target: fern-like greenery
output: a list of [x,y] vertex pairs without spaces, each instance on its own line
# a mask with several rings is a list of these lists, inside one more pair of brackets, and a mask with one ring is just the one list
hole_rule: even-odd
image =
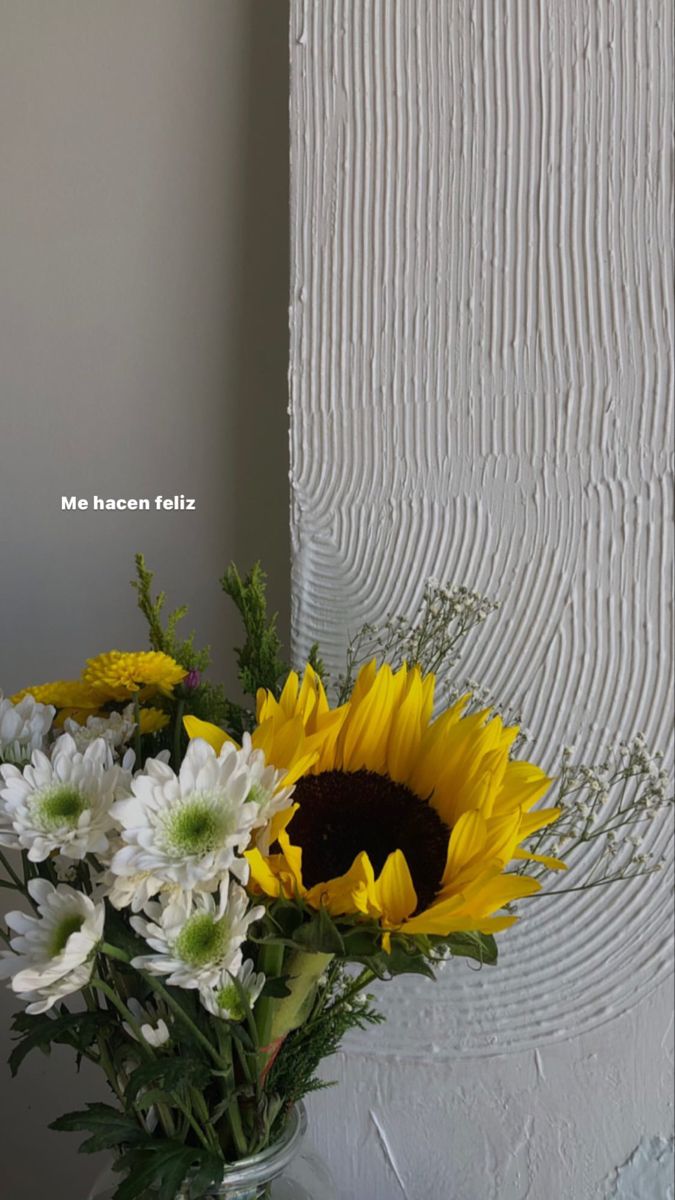
[[233,562],[227,569],[221,581],[224,592],[232,599],[240,614],[246,635],[244,643],[235,650],[239,669],[239,678],[245,694],[255,697],[259,688],[267,689],[278,696],[281,684],[288,671],[287,664],[281,656],[281,643],[277,630],[277,614],[268,615],[266,588],[266,576],[258,562],[243,578]]

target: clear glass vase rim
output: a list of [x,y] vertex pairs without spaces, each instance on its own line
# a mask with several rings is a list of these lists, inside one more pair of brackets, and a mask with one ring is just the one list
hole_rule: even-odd
[[307,1129],[307,1119],[305,1107],[302,1103],[298,1103],[290,1110],[284,1131],[279,1139],[263,1150],[225,1168],[221,1181],[210,1194],[217,1198],[219,1190],[226,1189],[223,1194],[227,1196],[228,1190],[239,1185],[251,1185],[270,1182],[281,1173],[294,1159]]

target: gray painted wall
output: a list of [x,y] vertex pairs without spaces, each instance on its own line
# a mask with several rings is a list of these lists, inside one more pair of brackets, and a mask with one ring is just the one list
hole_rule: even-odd
[[[0,597],[0,686],[8,692],[30,682],[75,675],[85,657],[108,647],[142,647],[145,634],[128,584],[134,551],[143,548],[172,600],[190,602],[193,623],[215,645],[217,673],[233,679],[228,652],[236,631],[216,580],[230,557],[246,564],[262,556],[270,575],[272,599],[286,626],[288,585],[287,385],[287,284],[288,272],[287,5],[274,0],[0,0],[0,503],[2,515]],[[47,1120],[97,1094],[98,1082],[91,1074],[77,1080],[70,1055],[53,1061],[36,1058],[13,1084],[2,1065],[2,1194],[9,1200],[84,1196],[94,1165],[76,1156],[77,1138],[46,1132]],[[198,501],[196,513],[61,513],[61,494],[150,497],[184,492]],[[14,1006],[2,989],[2,1028]]]

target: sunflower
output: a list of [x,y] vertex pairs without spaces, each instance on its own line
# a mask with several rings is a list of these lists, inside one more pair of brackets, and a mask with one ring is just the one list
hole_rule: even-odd
[[[277,819],[276,841],[268,855],[253,847],[247,853],[253,884],[268,896],[300,897],[313,908],[325,906],[332,916],[360,915],[376,920],[385,932],[384,945],[389,946],[391,933],[446,936],[459,931],[496,932],[515,922],[512,914],[495,915],[510,902],[539,890],[538,881],[504,871],[511,859],[532,858],[520,844],[559,817],[559,808],[532,810],[552,782],[538,766],[509,758],[518,727],[507,727],[487,710],[466,714],[468,695],[433,719],[435,677],[405,666],[395,672],[372,661],[361,670],[348,703],[331,711],[315,673],[308,667],[302,682],[291,673],[278,702],[269,692],[258,693],[258,727],[254,734],[272,764],[289,767],[295,784],[292,806]],[[292,756],[302,728],[311,747],[311,759],[298,773]],[[558,859],[537,859],[553,869],[565,866]]]
[[104,701],[129,701],[137,693],[142,701],[157,693],[170,695],[174,687],[184,679],[186,673],[184,668],[168,655],[159,651],[137,652],[110,651],[87,660],[82,676],[83,681]]

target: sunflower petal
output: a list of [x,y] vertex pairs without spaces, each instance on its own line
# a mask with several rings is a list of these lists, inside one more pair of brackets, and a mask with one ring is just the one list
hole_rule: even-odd
[[553,856],[530,853],[520,849],[516,849],[512,856],[515,859],[532,861],[543,865],[552,870],[568,870],[568,864],[563,861]]
[[446,866],[442,882],[445,886],[454,875],[459,873],[467,863],[484,849],[487,838],[487,828],[486,823],[481,813],[477,811],[471,811],[462,814],[453,829],[449,842]]
[[417,905],[417,896],[404,854],[398,849],[389,855],[379,876],[375,882],[375,892],[379,908],[387,924],[397,925],[411,915]]
[[184,727],[191,740],[200,738],[207,742],[218,755],[226,741],[238,746],[233,738],[218,726],[189,715],[183,718]]

